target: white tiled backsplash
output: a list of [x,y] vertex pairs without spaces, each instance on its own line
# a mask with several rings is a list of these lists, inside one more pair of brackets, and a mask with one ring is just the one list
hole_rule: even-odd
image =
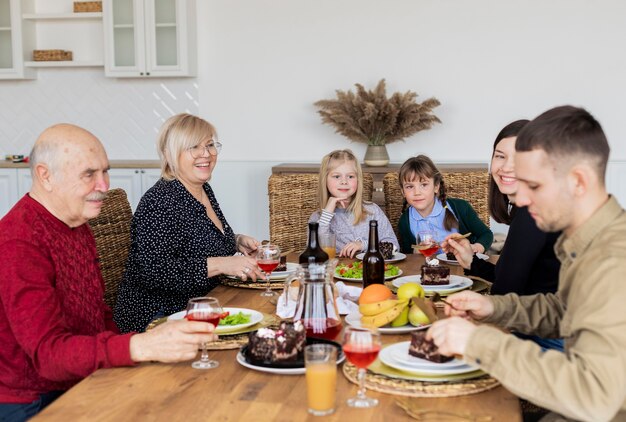
[[195,78],[147,78],[117,79],[104,77],[103,68],[84,68],[76,69],[60,68],[56,69],[40,69],[36,80],[0,82],[0,154],[28,154],[38,135],[48,126],[62,122],[72,123],[85,128],[92,132],[103,142],[110,159],[157,159],[155,143],[158,130],[165,119],[180,112],[199,113],[198,88]]

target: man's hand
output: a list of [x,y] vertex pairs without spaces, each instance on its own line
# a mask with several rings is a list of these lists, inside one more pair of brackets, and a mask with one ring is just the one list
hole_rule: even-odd
[[446,315],[451,316],[470,317],[477,320],[483,319],[492,315],[494,310],[493,304],[491,300],[488,296],[479,294],[471,291],[467,290],[451,295],[446,298],[446,302],[450,303],[454,308],[446,304],[444,310]]
[[447,236],[442,243],[442,247],[445,253],[451,252],[454,254],[456,259],[461,266],[466,269],[470,269],[473,258],[474,252],[468,240],[464,239],[455,240],[454,238],[455,234],[450,234],[452,235]]
[[200,344],[217,340],[217,335],[213,333],[215,327],[210,323],[195,321],[189,321],[185,319],[183,320],[166,322],[146,332],[133,335],[130,341],[130,355],[132,360],[136,362],[149,361],[172,362],[179,362],[193,359],[196,355]]
[[471,335],[476,328],[475,324],[465,319],[457,317],[452,317],[437,321],[430,327],[427,333],[427,338],[432,339],[442,355],[450,356],[457,355],[464,355],[467,344]]

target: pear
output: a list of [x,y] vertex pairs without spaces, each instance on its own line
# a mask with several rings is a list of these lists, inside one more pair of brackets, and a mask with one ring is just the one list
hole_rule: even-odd
[[419,326],[426,325],[430,323],[430,319],[428,317],[417,305],[413,304],[410,308],[408,312],[408,320],[411,324],[415,326]]
[[397,295],[398,299],[404,300],[408,300],[416,296],[421,298],[425,298],[425,292],[421,285],[417,283],[413,282],[409,282],[400,286],[397,291]]
[[391,322],[391,326],[394,327],[401,327],[407,325],[409,321],[409,308],[410,307],[406,306],[405,307],[398,317],[397,317]]

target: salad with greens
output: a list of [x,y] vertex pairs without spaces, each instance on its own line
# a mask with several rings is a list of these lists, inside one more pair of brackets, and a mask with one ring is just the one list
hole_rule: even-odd
[[219,321],[219,326],[231,326],[248,323],[251,319],[251,314],[245,314],[242,312],[238,312],[238,313],[227,316]]
[[[353,279],[363,279],[363,261],[356,261],[349,264],[338,264],[335,270],[335,275],[339,277]],[[399,274],[399,268],[391,264],[385,264],[385,277],[387,278],[395,276]]]

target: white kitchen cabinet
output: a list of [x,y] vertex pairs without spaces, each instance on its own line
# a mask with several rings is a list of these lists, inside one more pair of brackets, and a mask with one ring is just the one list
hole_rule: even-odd
[[105,75],[111,77],[182,77],[195,75],[196,61],[195,0],[103,0],[103,13],[105,53]]
[[6,214],[13,206],[19,198],[18,192],[17,173],[17,169],[0,168],[0,218]]
[[121,188],[125,190],[132,208],[134,212],[143,194],[159,180],[161,172],[160,169],[143,169],[113,168],[109,170],[110,182],[110,188]]
[[35,72],[24,66],[24,57],[22,35],[21,0],[0,0],[0,79],[26,79],[35,77]]

